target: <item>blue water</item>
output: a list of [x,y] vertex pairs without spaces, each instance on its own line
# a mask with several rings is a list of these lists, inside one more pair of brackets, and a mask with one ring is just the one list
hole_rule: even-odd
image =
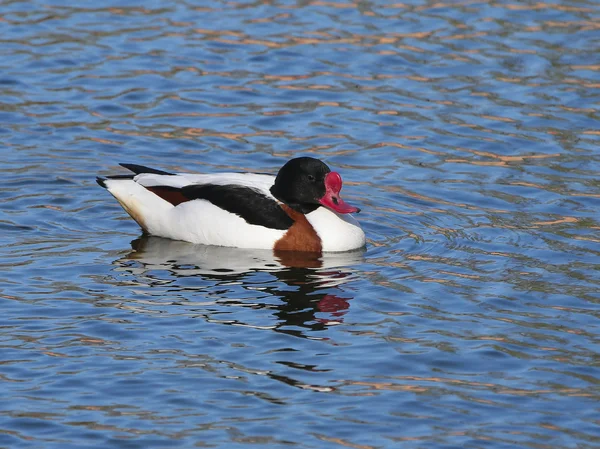
[[[0,398],[0,448],[18,449],[215,447],[374,448],[596,448],[600,443],[600,220],[600,112],[600,5],[594,1],[394,2],[374,1],[230,1],[77,2],[45,1],[5,1],[0,10]],[[275,173],[286,160],[299,155],[319,157],[344,176],[344,198],[363,209],[358,217],[368,237],[367,250],[303,263],[278,259],[268,252],[212,248],[142,236],[138,227],[94,180],[96,175],[122,173],[118,162],[139,163],[166,170],[214,173],[233,169]]]

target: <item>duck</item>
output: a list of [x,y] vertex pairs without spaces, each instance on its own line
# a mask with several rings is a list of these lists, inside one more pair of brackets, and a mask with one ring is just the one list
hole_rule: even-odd
[[135,164],[119,164],[134,174],[97,177],[97,183],[111,194],[142,229],[144,234],[198,244],[253,249],[271,249],[275,251],[298,251],[314,253],[351,251],[363,248],[366,242],[365,234],[358,222],[351,214],[360,212],[360,209],[345,202],[340,195],[343,183],[340,175],[319,159],[308,157],[298,157],[290,160],[281,167],[276,176],[249,172],[204,174],[172,173]]

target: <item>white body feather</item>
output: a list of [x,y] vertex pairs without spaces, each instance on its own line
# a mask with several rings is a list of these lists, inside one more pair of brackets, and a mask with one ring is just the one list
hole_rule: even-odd
[[[175,206],[145,188],[155,186],[168,186],[180,188],[192,184],[238,185],[253,188],[276,201],[269,191],[274,182],[275,176],[247,173],[223,173],[219,174],[183,174],[173,175],[139,174],[132,179],[106,179],[103,184],[137,223],[151,235],[202,244],[243,248],[272,249],[275,243],[285,235],[286,231],[249,224],[241,217],[218,207],[206,200],[198,199],[185,202]],[[320,207],[305,216],[321,239],[323,251],[330,252],[347,251],[363,247],[365,243],[365,236],[357,221],[350,215],[338,214],[324,207]]]

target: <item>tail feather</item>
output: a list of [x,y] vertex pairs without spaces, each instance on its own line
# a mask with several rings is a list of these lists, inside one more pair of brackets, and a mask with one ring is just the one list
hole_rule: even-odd
[[170,176],[173,174],[166,172],[135,164],[119,164],[133,172],[133,174],[121,175],[113,175],[96,178],[96,182],[114,196],[124,209],[140,226],[144,231],[153,234],[165,234],[164,227],[170,211],[173,209],[174,205],[169,199],[154,193],[152,189],[148,189],[134,180],[137,175],[143,174],[163,176]]
[[134,175],[111,175],[104,177],[97,177],[96,181],[100,186],[104,188],[108,188],[106,182],[108,180],[132,180],[134,176],[143,173],[161,175],[172,175],[171,173],[164,171],[150,168],[142,165],[121,163],[120,165],[134,173]]
[[96,181],[101,187],[106,188],[107,188],[106,181],[111,180],[132,180],[134,177],[134,175],[108,175],[110,176],[102,177],[98,177],[97,176]]
[[151,233],[155,233],[162,228],[163,222],[167,217],[169,212],[174,206],[167,201],[133,180],[133,174],[126,177],[112,178],[114,177],[97,178],[98,184],[107,189],[110,194],[114,196],[124,209],[140,226],[145,231]]
[[133,172],[137,175],[143,173],[161,175],[174,175],[168,172],[156,169],[150,168],[145,166],[134,164],[120,163],[121,166]]

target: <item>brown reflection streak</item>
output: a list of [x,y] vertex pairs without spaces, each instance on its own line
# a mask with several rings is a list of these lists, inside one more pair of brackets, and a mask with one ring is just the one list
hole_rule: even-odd
[[[335,78],[345,78],[360,81],[370,81],[397,78],[402,78],[399,76],[373,75],[374,76],[359,76],[335,72],[325,71],[327,72],[314,72],[307,75],[267,75],[263,76],[263,80],[292,81],[305,80],[311,78],[325,76]],[[375,90],[377,89],[366,86],[361,86],[361,90]],[[251,83],[260,84],[264,84],[264,81],[260,80],[256,80]]]
[[479,166],[503,166],[507,164],[504,162],[493,162],[473,161],[465,159],[447,159],[446,162],[451,163],[462,163],[474,165]]
[[287,110],[281,110],[277,111],[265,111],[260,115],[269,116],[280,116],[292,114],[294,112]]
[[537,154],[521,156],[506,156],[498,155],[494,153],[477,150],[465,150],[470,152],[479,156],[483,156],[492,158],[496,158],[506,162],[523,161],[526,159],[544,159],[562,156],[560,153],[544,154]]
[[342,9],[354,8],[358,7],[358,3],[346,3],[328,2],[320,0],[316,0],[318,1],[308,2],[312,5],[317,6],[322,6],[335,8]]
[[[405,39],[425,39],[435,34],[435,32],[387,33],[383,36],[372,34],[352,34],[352,37],[342,37],[328,32],[318,31],[309,32],[307,36],[285,36],[285,41],[270,40],[264,38],[258,39],[240,31],[232,30],[214,30],[197,28],[193,31],[214,41],[229,45],[263,45],[270,48],[282,48],[299,45],[340,44],[350,44],[360,46],[393,45],[412,51],[425,52],[424,49],[401,43]],[[271,18],[253,19],[254,23],[268,22],[276,18],[285,18],[290,14],[282,14]],[[465,38],[469,36],[468,35],[447,36],[443,39]],[[477,50],[470,50],[466,52],[480,52]],[[476,34],[489,34],[481,32]]]
[[396,47],[412,52],[420,53],[424,53],[426,51],[425,50],[420,48],[405,44],[400,44]]
[[583,113],[595,113],[597,109],[590,108],[586,108],[570,107],[563,105],[559,105],[558,107],[562,109],[570,112]]
[[280,137],[285,136],[285,131],[259,131],[251,133],[232,133],[218,132],[201,128],[178,128],[177,130],[165,132],[153,132],[148,130],[138,131],[116,129],[109,126],[104,129],[110,132],[116,134],[132,136],[152,136],[152,135],[170,139],[176,139],[181,138],[181,134],[184,134],[192,136],[204,136],[219,137],[232,140],[240,141],[246,141],[246,138],[262,136],[275,136]]
[[460,260],[447,258],[439,256],[432,256],[413,254],[406,254],[405,257],[408,260],[421,261],[432,262],[450,266],[457,266],[462,267],[464,266],[464,262]]
[[461,284],[457,284],[457,283],[450,280],[445,279],[433,278],[427,278],[423,277],[419,280],[422,282],[429,283],[436,283],[453,286],[458,286]]
[[456,148],[459,150],[465,151],[481,157],[488,157],[497,160],[495,161],[487,161],[473,160],[461,158],[452,158],[446,159],[446,162],[453,163],[463,163],[480,166],[503,166],[513,162],[524,162],[528,159],[547,159],[562,156],[558,153],[546,154],[536,154],[519,156],[517,155],[507,156],[499,155],[494,153],[464,148]]
[[564,22],[548,21],[543,22],[545,27],[565,28],[576,27],[582,27],[582,29],[595,29],[600,28],[600,23],[596,23],[587,21],[566,21]]
[[539,225],[543,226],[548,225],[552,225],[564,223],[575,223],[579,221],[577,218],[573,217],[564,217],[564,218],[551,221],[544,221],[534,222],[531,224],[535,225]]
[[325,90],[333,88],[335,86],[329,85],[318,85],[314,84],[316,85],[280,85],[276,87],[281,89],[296,90],[303,90],[308,89],[321,90]]
[[[509,388],[496,384],[437,377],[428,377],[403,376],[396,378],[402,381],[407,381],[425,383],[430,383],[448,385],[448,384],[469,387],[475,387],[481,389],[490,389],[499,394],[505,394],[519,396],[526,396],[542,394],[565,394],[571,396],[580,396],[593,397],[595,396],[586,389],[578,388],[561,387],[553,389],[527,389]],[[390,382],[380,382],[358,381],[345,380],[344,383],[351,385],[363,386],[378,390],[405,391],[427,392],[433,390],[434,387],[409,385],[405,384]]]
[[514,182],[510,182],[509,185],[514,186],[521,186],[535,188],[542,189],[546,189],[546,186],[529,182],[521,181],[516,181]]
[[478,275],[470,275],[462,273],[450,272],[452,271],[439,270],[438,272],[441,274],[447,274],[445,275],[455,276],[468,279],[476,280],[480,280],[484,279],[480,276]]
[[477,33],[465,34],[458,34],[449,36],[445,36],[440,39],[447,40],[454,40],[471,39],[475,39],[479,37],[487,35],[489,33],[483,32],[475,32]]
[[214,86],[219,89],[225,90],[242,91],[248,92],[252,92],[255,90],[253,89],[248,87],[242,86],[231,86],[219,85]]
[[136,7],[120,8],[110,7],[106,9],[110,12],[110,13],[118,15],[125,15],[130,14],[133,12],[142,14],[151,15],[153,12],[153,10],[148,9],[141,7]]
[[59,357],[61,358],[70,357],[65,354],[49,351],[43,351],[43,354],[53,357]]
[[380,147],[390,146],[399,148],[419,151],[427,154],[431,154],[443,156],[445,153],[427,149],[423,147],[417,147],[406,145],[396,142],[382,142],[374,146],[375,148]]
[[336,443],[343,446],[352,448],[357,449],[376,449],[376,447],[374,446],[356,444],[348,441],[341,438],[335,437],[330,437],[320,434],[315,434],[316,437],[324,441]]
[[570,237],[576,240],[587,241],[596,243],[600,243],[600,239],[593,238],[591,237],[579,236],[575,235],[571,235]]
[[600,88],[600,83],[595,83],[586,81],[576,78],[568,78],[563,80],[564,83],[569,84],[576,84],[584,87],[591,88]]
[[386,186],[378,186],[380,189],[391,192],[398,193],[402,195],[411,197],[430,202],[464,208],[471,209],[479,210],[480,208],[473,206],[468,205],[464,203],[455,203],[437,198],[434,198],[408,191],[398,186],[390,185]]
[[307,79],[311,78],[314,75],[264,75],[263,78],[269,80],[287,81],[291,81]]
[[489,120],[498,121],[499,121],[511,123],[516,123],[517,121],[513,119],[506,117],[495,116],[489,115],[482,115],[479,117],[484,118]]
[[569,6],[553,4],[540,2],[528,5],[518,4],[514,4],[502,5],[506,8],[510,10],[520,10],[518,11],[527,10],[553,9],[572,12],[592,12],[593,9],[581,7]]
[[270,17],[255,19],[251,19],[246,22],[251,23],[267,23],[275,21],[279,19],[286,19],[292,17],[292,15],[288,13],[281,13]]
[[84,139],[104,144],[121,145],[123,142],[116,141],[107,139],[91,137],[85,137]]
[[151,118],[159,118],[180,117],[239,117],[243,114],[235,113],[210,113],[188,112],[180,112],[178,113],[172,113],[149,116]]
[[96,337],[95,338],[89,337],[83,337],[79,338],[79,341],[85,344],[96,345],[104,345],[109,343],[106,340],[100,339]]
[[223,29],[215,30],[197,28],[193,30],[198,34],[211,35],[225,35],[239,37],[243,37],[244,33],[238,31],[226,30]]
[[[336,139],[347,139],[348,137],[347,135],[341,134],[321,134],[317,137],[321,138]],[[294,136],[290,139],[296,141],[305,141],[314,139],[317,136],[300,137]]]

